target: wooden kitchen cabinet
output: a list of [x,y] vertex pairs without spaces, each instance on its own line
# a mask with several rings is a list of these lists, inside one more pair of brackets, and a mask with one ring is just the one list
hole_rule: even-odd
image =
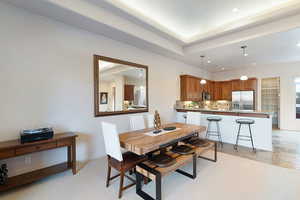
[[202,89],[200,85],[200,80],[199,78],[187,75],[183,75],[181,76],[180,77],[180,83],[181,97],[181,101],[200,101],[201,99],[201,91]]
[[217,81],[215,82],[214,83],[213,96],[213,100],[226,100],[231,101],[232,97],[232,82],[230,81]]
[[255,78],[249,78],[248,80],[242,81],[240,82],[242,82],[241,85],[241,90],[247,91],[248,90],[252,90],[256,91],[257,89],[257,79]]
[[207,81],[208,85],[208,93],[210,94],[211,98],[211,100],[214,100],[214,92],[215,82],[213,81]]
[[249,78],[248,80],[244,80],[244,81],[238,79],[232,80],[232,91],[246,91],[251,90],[256,91],[257,89],[257,78]]
[[243,91],[250,90],[257,91],[257,79],[255,78],[249,78],[249,79],[245,81],[241,81],[240,79],[236,79],[228,81],[213,81],[207,80],[207,84],[201,85],[200,82],[201,78],[188,75],[181,75],[180,77],[181,97],[181,101],[202,101],[202,94],[203,92],[207,92],[211,95],[211,100],[226,100],[231,101],[232,99],[232,91]]
[[221,84],[222,86],[221,82],[216,82],[214,83],[214,87],[213,98],[214,96],[213,100],[221,100],[222,98],[222,88]]
[[134,99],[134,85],[124,85],[124,100],[127,101],[133,101]]
[[241,89],[241,80],[237,79],[233,80],[232,81],[232,91],[240,91]]
[[232,82],[230,81],[223,81],[225,82],[221,82],[222,89],[221,90],[222,96],[222,100],[226,100],[231,101],[232,97]]

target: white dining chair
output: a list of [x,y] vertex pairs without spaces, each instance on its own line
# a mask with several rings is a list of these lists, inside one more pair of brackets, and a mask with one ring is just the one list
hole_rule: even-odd
[[132,115],[134,116],[130,116],[130,129],[133,131],[143,129],[147,128],[145,126],[145,120],[143,115]]
[[102,122],[102,131],[104,139],[106,154],[116,159],[121,162],[123,161],[122,153],[120,145],[119,136],[117,130],[117,128],[115,124],[108,123],[106,122]]
[[186,117],[186,123],[189,124],[196,125],[200,125],[201,121],[201,113],[197,112],[187,112]]
[[153,128],[154,126],[154,114],[148,114],[146,115],[147,121],[147,128]]
[[[108,169],[107,174],[106,187],[108,187],[111,180],[112,180],[120,176],[119,194],[119,198],[123,197],[122,196],[122,192],[127,189],[135,185],[135,180],[125,174],[128,171],[134,170],[137,164],[141,162],[145,161],[145,157],[141,156],[139,156],[133,153],[128,151],[129,152],[122,153],[120,145],[119,136],[116,125],[111,123],[105,122],[101,122],[102,127],[102,131],[104,139],[105,149],[108,159]],[[134,183],[132,183],[124,187],[123,186],[124,181],[124,177],[126,177]],[[111,176],[111,168],[113,168],[119,172],[121,173],[112,177]]]

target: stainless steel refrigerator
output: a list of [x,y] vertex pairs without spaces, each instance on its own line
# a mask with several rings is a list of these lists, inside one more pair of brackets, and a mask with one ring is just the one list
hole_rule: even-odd
[[237,110],[248,110],[250,111],[255,110],[254,105],[254,91],[233,91],[232,94],[232,109]]

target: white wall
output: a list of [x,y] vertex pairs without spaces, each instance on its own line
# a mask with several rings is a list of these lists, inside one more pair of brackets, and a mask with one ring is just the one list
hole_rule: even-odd
[[[1,26],[0,33],[0,96],[0,141],[18,138],[20,129],[46,125],[54,126],[56,132],[67,131],[76,131],[80,136],[78,140],[78,160],[83,161],[99,157],[104,155],[104,146],[100,126],[100,121],[108,121],[116,123],[120,132],[129,130],[128,115],[94,118],[93,107],[93,54],[108,56],[149,66],[149,93],[150,111],[158,110],[163,121],[171,121],[175,120],[173,105],[179,97],[179,74],[190,74],[207,78],[211,78],[209,73],[188,65],[121,43],[81,30],[72,27],[50,19],[32,14],[24,10],[0,3],[0,22]],[[32,165],[24,165],[24,157],[7,160],[11,174],[20,173],[29,169],[59,162],[65,158],[65,149],[51,151],[53,153],[39,153],[32,155]]]
[[280,128],[287,130],[300,130],[300,120],[296,118],[296,112],[295,108],[296,100],[296,89],[294,81],[295,77],[300,77],[300,62],[296,62],[292,63],[281,63],[264,65],[260,65],[243,68],[230,71],[218,72],[213,74],[213,79],[218,80],[226,80],[238,78],[242,75],[246,75],[249,77],[255,77],[259,78],[258,91],[258,106],[260,109],[261,101],[260,97],[261,91],[261,78],[276,77],[280,77],[280,110],[281,108],[280,117]]

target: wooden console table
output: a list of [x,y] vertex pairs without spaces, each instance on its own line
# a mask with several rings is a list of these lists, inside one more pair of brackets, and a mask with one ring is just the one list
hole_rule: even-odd
[[67,162],[29,172],[27,173],[11,177],[9,177],[7,183],[4,185],[0,185],[0,192],[8,190],[16,187],[21,185],[28,184],[48,176],[65,171],[71,168],[74,175],[76,174],[76,137],[78,136],[71,132],[67,133],[61,133],[55,134],[53,138],[48,140],[44,140],[30,143],[21,144],[19,140],[13,140],[0,142],[0,160],[3,159],[15,157],[28,154],[47,150],[64,147],[68,148],[67,155],[68,153],[68,158]]

